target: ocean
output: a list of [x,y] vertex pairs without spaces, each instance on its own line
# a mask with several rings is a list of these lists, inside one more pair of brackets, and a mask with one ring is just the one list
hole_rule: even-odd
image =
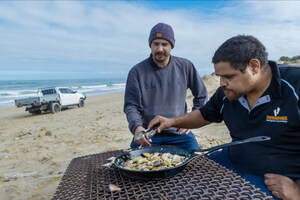
[[40,88],[54,86],[64,86],[69,87],[76,91],[84,93],[87,97],[112,93],[116,93],[125,91],[126,78],[102,78],[100,79],[77,79],[55,80],[4,80],[6,81],[0,80],[0,108],[7,107],[11,107],[15,106],[14,100],[28,97],[37,96],[37,90]]

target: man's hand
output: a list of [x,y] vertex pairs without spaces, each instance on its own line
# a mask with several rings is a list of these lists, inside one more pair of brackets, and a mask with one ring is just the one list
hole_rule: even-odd
[[134,137],[134,141],[142,146],[148,145],[146,146],[151,146],[152,139],[151,141],[151,139],[147,140],[144,135],[140,140],[135,139],[137,138],[136,137],[138,134],[140,132],[146,129],[141,126],[138,126],[135,131]]
[[151,120],[148,126],[148,128],[151,128],[158,124],[159,124],[158,128],[157,129],[157,133],[159,133],[163,130],[167,128],[168,128],[172,127],[173,119],[172,117],[171,119],[160,116],[156,116],[155,118]]
[[190,129],[186,129],[181,128],[177,129],[177,132],[180,134],[187,134],[192,130]]
[[300,189],[297,184],[296,182],[285,176],[274,174],[269,173],[264,175],[265,179],[265,185],[266,183],[268,189],[272,192],[272,194],[278,198],[285,200],[300,200]]

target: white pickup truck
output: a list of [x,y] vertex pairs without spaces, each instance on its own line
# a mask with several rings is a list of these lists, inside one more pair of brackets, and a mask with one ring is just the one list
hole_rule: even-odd
[[31,97],[23,99],[16,99],[14,104],[18,107],[26,106],[26,107],[25,111],[29,111],[29,113],[38,114],[39,114],[43,111],[50,111],[51,113],[55,113],[60,112],[62,108],[66,108],[72,106],[84,107],[84,101],[86,98],[85,94],[79,93],[67,87],[46,87],[48,88],[44,88],[38,89],[36,97]]

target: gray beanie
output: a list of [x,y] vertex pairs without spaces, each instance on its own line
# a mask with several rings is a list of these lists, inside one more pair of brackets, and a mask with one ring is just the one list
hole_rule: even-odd
[[172,48],[174,48],[175,42],[174,33],[172,27],[170,25],[163,23],[159,23],[155,25],[151,30],[149,38],[149,45],[151,48],[151,42],[156,39],[163,39],[168,40],[171,44]]

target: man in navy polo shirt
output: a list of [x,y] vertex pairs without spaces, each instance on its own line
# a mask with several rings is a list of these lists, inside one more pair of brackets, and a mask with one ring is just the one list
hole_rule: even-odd
[[150,122],[149,128],[159,123],[158,133],[162,130],[169,127],[194,128],[198,128],[211,123],[224,121],[229,130],[233,141],[242,140],[251,137],[264,135],[272,138],[269,141],[239,145],[230,147],[214,153],[208,157],[233,170],[250,182],[265,191],[268,195],[272,194],[275,198],[288,199],[300,199],[300,103],[299,99],[300,93],[300,67],[296,66],[292,66],[278,65],[274,62],[267,60],[267,53],[265,48],[262,43],[252,36],[240,35],[229,39],[218,48],[211,61],[214,63],[215,72],[220,78],[220,86],[216,92],[207,103],[204,107],[187,114],[174,118],[166,118],[158,116]]

